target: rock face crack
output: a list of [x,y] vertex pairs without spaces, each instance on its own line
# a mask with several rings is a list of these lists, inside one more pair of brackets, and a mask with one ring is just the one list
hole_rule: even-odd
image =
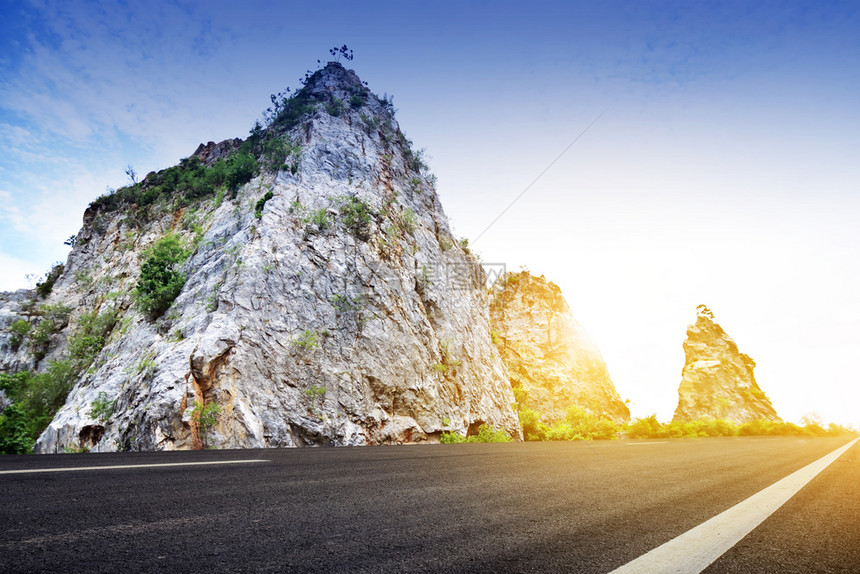
[[233,343],[227,344],[223,341],[219,341],[225,343],[225,348],[213,356],[209,356],[198,354],[196,349],[190,358],[190,367],[192,376],[194,381],[203,392],[208,391],[213,385],[213,383],[216,379],[216,374],[228,361],[228,356],[234,345]]

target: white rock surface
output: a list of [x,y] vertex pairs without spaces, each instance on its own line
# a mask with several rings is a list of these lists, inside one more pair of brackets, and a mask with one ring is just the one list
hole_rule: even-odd
[[[370,94],[365,105],[333,117],[322,103],[288,135],[304,149],[296,172],[263,173],[241,188],[235,200],[208,200],[181,213],[167,213],[137,230],[121,212],[87,212],[75,246],[48,302],[62,302],[75,309],[67,334],[83,311],[121,309],[120,321],[90,371],[79,381],[35,447],[37,452],[58,452],[81,443],[99,423],[86,414],[101,391],[117,399],[117,409],[95,448],[103,451],[195,448],[201,441],[189,415],[195,401],[216,402],[223,412],[209,442],[219,448],[436,442],[443,430],[465,431],[485,422],[521,437],[506,370],[490,337],[487,296],[474,258],[450,242],[449,226],[428,173],[413,168],[397,123],[379,100]],[[154,324],[137,311],[130,296],[140,272],[143,251],[170,230],[192,242],[191,221],[202,227],[204,235],[183,269],[189,279],[171,308]],[[362,86],[355,74],[331,63],[308,86],[321,100],[335,95],[345,101]],[[344,227],[340,197],[352,194],[370,205],[375,214],[365,240]],[[320,231],[305,221],[310,213],[323,209],[329,214],[330,226]],[[0,311],[0,320],[11,323],[21,305],[7,300]],[[26,362],[25,350],[13,355],[4,347],[3,368]],[[59,334],[50,355],[35,367],[63,354],[65,334]],[[273,195],[257,220],[253,205],[269,190]],[[297,344],[307,331],[315,336],[319,346]],[[313,399],[310,390],[324,388],[324,396]]]

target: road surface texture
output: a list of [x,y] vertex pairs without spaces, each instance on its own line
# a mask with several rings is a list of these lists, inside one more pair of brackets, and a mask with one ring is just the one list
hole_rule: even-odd
[[799,492],[760,526],[706,570],[706,574],[725,574],[741,572],[772,572],[805,574],[810,573],[860,573],[860,444],[859,442]]
[[[848,437],[807,439],[793,437],[664,440],[486,444],[34,456],[0,457],[0,572],[608,572],[663,544],[848,442]],[[858,442],[755,530],[708,568],[708,572],[860,572],[860,496],[860,446]],[[129,468],[10,474],[1,471],[47,468],[229,461],[234,464]]]

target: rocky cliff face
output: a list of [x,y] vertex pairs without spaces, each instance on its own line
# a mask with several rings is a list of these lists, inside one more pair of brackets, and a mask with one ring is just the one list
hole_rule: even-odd
[[686,359],[679,388],[679,400],[673,420],[686,421],[707,418],[725,419],[740,423],[759,419],[777,422],[781,421],[769,399],[757,384],[753,372],[756,363],[746,354],[739,352],[737,345],[714,320],[713,314],[704,306],[700,306],[696,322],[688,327],[686,340],[683,345]]
[[[479,264],[453,241],[432,177],[399,128],[389,103],[371,94],[354,73],[333,62],[312,76],[291,103],[281,102],[268,126],[256,128],[248,142],[237,140],[200,146],[194,163],[183,162],[189,179],[241,148],[256,150],[260,166],[254,177],[235,192],[204,196],[182,183],[187,175],[152,174],[123,200],[98,200],[88,209],[74,247],[45,304],[69,307],[66,324],[51,330],[43,358],[35,360],[30,343],[11,349],[9,325],[25,316],[20,294],[2,303],[2,368],[45,370],[51,361],[68,357],[84,332],[103,336],[103,345],[75,382],[67,400],[36,444],[36,452],[58,452],[67,447],[96,445],[99,450],[177,449],[199,447],[202,436],[191,415],[194,403],[219,405],[221,413],[208,442],[221,448],[400,443],[437,440],[443,430],[467,431],[485,422],[520,437],[512,390],[498,351],[491,341],[487,299]],[[156,319],[141,312],[134,293],[150,248],[171,232],[191,253],[178,269],[187,279],[172,305]],[[171,196],[158,196],[174,179],[189,199],[176,209]],[[91,408],[100,401],[115,404],[100,417]],[[86,330],[94,320],[107,317],[105,328]]]
[[542,413],[548,423],[563,418],[569,407],[578,406],[618,422],[629,422],[629,410],[618,394],[610,378],[607,367],[599,350],[581,324],[574,319],[559,287],[542,277],[535,277],[524,271],[519,273],[508,273],[494,285],[491,313],[492,334],[508,369],[512,385],[521,405]]

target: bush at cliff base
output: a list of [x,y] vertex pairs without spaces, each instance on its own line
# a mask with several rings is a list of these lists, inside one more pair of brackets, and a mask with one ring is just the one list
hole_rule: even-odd
[[518,412],[525,441],[555,441],[616,439],[623,435],[628,438],[695,438],[737,436],[835,436],[855,431],[832,423],[825,428],[819,421],[805,420],[803,426],[792,423],[757,420],[739,424],[726,420],[707,418],[691,421],[662,423],[657,420],[656,414],[637,419],[626,425],[619,424],[579,407],[571,407],[563,420],[552,423],[541,422],[544,414],[520,405]]
[[656,414],[637,419],[627,427],[627,437],[632,438],[685,438],[731,436],[834,436],[853,432],[852,430],[832,423],[825,429],[818,421],[808,421],[802,426],[788,422],[777,422],[765,420],[756,420],[738,424],[731,421],[709,418],[683,422],[678,420],[663,424],[657,421]]
[[509,442],[513,439],[503,430],[495,430],[487,424],[480,425],[477,435],[467,437],[455,432],[443,432],[440,443],[447,444],[474,443]]

